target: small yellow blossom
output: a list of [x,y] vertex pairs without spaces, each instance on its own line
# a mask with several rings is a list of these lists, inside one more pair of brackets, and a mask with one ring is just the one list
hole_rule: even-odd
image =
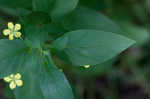
[[12,90],[16,88],[18,86],[19,87],[23,86],[23,81],[21,79],[21,74],[19,73],[15,74],[16,75],[12,74],[10,76],[6,77],[4,77],[4,81],[11,84],[9,84],[10,89],[12,89]]
[[15,24],[15,26],[12,22],[8,22],[8,29],[4,29],[3,31],[3,35],[8,36],[9,36],[9,40],[13,40],[15,35],[16,38],[20,38],[21,36],[21,32],[18,31],[21,30],[21,25],[19,24]]
[[84,65],[84,69],[85,67],[86,69],[90,67],[90,65]]
[[60,72],[63,72],[63,69],[59,69]]

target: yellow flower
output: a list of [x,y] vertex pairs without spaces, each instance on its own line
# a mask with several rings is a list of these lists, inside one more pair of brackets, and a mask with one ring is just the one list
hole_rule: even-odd
[[11,84],[9,84],[10,89],[12,89],[12,90],[16,88],[16,86],[20,87],[23,86],[23,81],[21,79],[21,74],[19,73],[15,74],[16,75],[12,74],[10,76],[6,77],[4,77],[4,81]]
[[3,31],[3,35],[8,36],[9,36],[9,40],[13,40],[15,35],[16,38],[20,38],[21,36],[21,32],[18,31],[21,30],[21,25],[19,24],[15,24],[15,26],[12,22],[8,22],[8,29],[4,29]]
[[84,65],[84,69],[85,67],[86,69],[90,67],[90,65]]
[[63,69],[59,69],[60,72],[63,72]]

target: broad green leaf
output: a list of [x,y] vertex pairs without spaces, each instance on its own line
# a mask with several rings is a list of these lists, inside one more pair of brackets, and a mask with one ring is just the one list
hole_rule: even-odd
[[19,72],[22,74],[23,86],[21,87],[16,88],[14,91],[14,92],[16,99],[46,99],[43,96],[40,86],[40,74],[42,70],[40,69],[43,67],[41,67],[43,63],[40,51],[37,49],[33,49],[33,48],[29,50],[26,56],[26,59],[24,64],[23,65],[25,68],[21,71],[23,72]]
[[18,72],[22,74],[23,86],[15,89],[14,92],[16,99],[61,99],[73,99],[72,91],[70,86],[65,77],[64,74],[57,69],[54,64],[49,64],[52,62],[48,63],[47,61],[49,61],[48,59],[46,60],[46,66],[48,66],[48,70],[47,68],[44,72],[41,72],[41,69],[45,67],[45,63],[44,65],[41,58],[41,52],[36,49],[30,48],[30,49],[24,44],[22,40],[12,40],[14,41],[6,40],[0,40],[0,44],[1,48],[0,53],[1,54],[0,59],[1,60],[0,65],[0,77],[2,78],[11,74],[14,73]]
[[[53,44],[51,46],[51,51],[55,56],[56,54],[57,59],[58,58],[63,62],[67,64],[71,64],[71,62],[68,57],[66,53],[61,49],[64,47],[60,47],[60,49],[57,45]],[[54,46],[53,47],[53,45],[54,45]],[[65,46],[65,45],[64,44],[64,46]],[[58,49],[57,50],[57,48],[58,48]],[[62,50],[62,51],[61,52],[61,50]]]
[[[54,48],[60,51],[64,49],[65,49],[65,48],[68,43],[69,38],[66,36],[67,37],[63,37],[58,39],[54,42],[53,43],[53,44],[49,47]],[[61,42],[61,43],[60,44],[60,42]]]
[[111,60],[105,62],[101,64],[98,64],[94,66],[89,66],[91,67],[85,70],[84,66],[83,68],[79,67],[78,68],[76,67],[70,67],[73,68],[72,71],[74,73],[78,74],[82,76],[99,76],[105,74],[105,73],[110,71],[111,70],[112,70],[114,62],[115,59],[111,59]]
[[11,16],[16,17],[18,14],[16,10],[17,9],[7,7],[1,6],[0,5],[0,9],[1,11],[9,16]]
[[4,7],[15,8],[31,8],[32,6],[32,1],[30,0],[14,0],[16,1],[10,0],[0,0],[0,6]]
[[36,49],[29,51],[28,55],[27,56],[26,63],[24,64],[26,68],[24,69],[22,73],[24,85],[23,87],[16,88],[14,92],[15,94],[16,99],[31,99],[29,98],[36,99],[73,99],[72,96],[72,91],[69,85],[69,84],[65,78],[64,74],[57,69],[54,64],[52,64],[49,62],[50,60],[46,58],[44,59],[43,60],[40,54],[42,54]]
[[51,16],[54,21],[56,21],[60,20],[69,13],[75,9],[78,3],[78,0],[55,0],[53,9],[52,10],[50,13]]
[[25,41],[30,47],[35,48],[41,48],[44,44],[46,40],[47,40],[49,36],[48,37],[48,33],[45,29],[44,31],[44,27],[42,26],[39,27],[32,25],[29,26],[25,28],[26,37]]
[[16,99],[31,99],[29,98],[34,99],[45,99],[42,93],[40,86],[40,74],[42,70],[41,67],[43,64],[41,53],[38,49],[33,49],[33,48],[29,50],[26,56],[26,59],[24,64],[23,65],[25,68],[21,71],[23,72],[19,72],[22,74],[23,80],[22,78],[23,82],[23,86],[21,87],[16,88],[14,92]]
[[43,25],[43,24],[47,24],[50,23],[51,20],[50,19],[48,14],[41,12],[33,12],[31,13],[26,11],[25,12],[30,14],[26,14],[24,17],[20,17],[23,19],[21,20],[23,25],[25,26],[23,27],[27,27],[29,25],[35,25],[39,27]]
[[[52,45],[53,46],[58,46],[54,48],[60,47],[60,49],[64,48],[63,51],[67,54],[69,58],[72,62],[73,64],[81,66],[84,65],[94,65],[102,63],[112,58],[120,53],[129,47],[136,42],[134,42],[134,41],[118,34],[113,33],[109,32],[100,31],[96,30],[76,30],[78,31],[74,31],[66,33],[66,34],[55,41]],[[68,39],[68,42],[66,42],[66,39]],[[60,46],[62,44],[65,46]],[[63,44],[65,43],[66,45]],[[58,43],[55,43],[56,42]]]
[[32,12],[31,11],[31,10],[26,9],[24,8],[20,8],[14,9],[6,7],[2,7],[0,6],[1,11],[8,15],[9,16],[11,16],[11,19],[9,20],[14,20],[15,17],[15,20],[19,18],[17,17],[20,17],[24,15],[24,16]]
[[48,71],[46,72],[42,72],[41,76],[40,77],[41,85],[40,85],[44,96],[45,98],[46,99],[73,99],[72,89],[71,88],[63,73],[59,71],[52,61],[51,56],[50,56],[46,54],[44,59],[45,61],[45,66],[47,69],[43,71]]
[[42,56],[40,50],[32,48],[29,49],[31,50],[29,50],[27,55],[26,58],[26,63],[24,64],[27,68],[28,69],[33,73],[36,73],[38,75],[41,71],[41,65],[43,61],[42,60]]
[[[0,44],[1,48],[0,51],[1,56],[0,57],[0,77],[2,78],[7,76],[13,73],[17,73],[17,72],[21,73],[21,74],[23,78],[23,83],[24,83],[23,87],[16,88],[14,92],[15,94],[16,99],[44,99],[41,92],[38,81],[39,81],[38,75],[37,75],[39,71],[36,71],[40,69],[38,66],[41,59],[39,59],[40,55],[39,56],[40,53],[35,50],[29,50],[29,48],[24,44],[22,40],[11,40],[13,41],[7,40],[0,40]],[[31,53],[32,51],[32,55]],[[39,54],[37,54],[38,52]]]
[[53,39],[55,39],[59,37],[68,31],[64,29],[63,26],[59,25],[61,24],[50,23],[52,24],[48,24],[45,26],[45,30],[48,31],[50,36],[52,36]]
[[23,42],[22,40],[14,40],[10,41],[10,40],[1,39],[0,42],[0,48],[1,46],[0,51],[0,78],[2,78],[11,74],[11,73],[15,73],[21,71],[22,71],[22,70],[24,66],[25,56],[27,52],[27,47]]
[[[30,10],[22,8],[18,8],[16,12],[18,14],[16,15],[20,17],[18,18],[22,18],[26,16],[31,14],[33,12]],[[28,17],[28,19],[29,19],[29,18]]]
[[104,8],[105,8],[109,5],[107,4],[106,4],[105,0],[92,0],[92,3],[91,0],[80,0],[79,3],[79,4],[87,7],[90,8],[94,9],[98,11],[104,10]]
[[104,31],[108,32],[119,33],[121,32],[120,28],[118,26],[105,16],[99,12],[97,12],[93,10],[87,8],[81,7],[79,8],[78,8],[69,15],[63,22],[64,27],[69,30],[85,29],[92,29]]
[[14,90],[15,98],[16,99],[44,99],[43,95],[42,94],[41,90],[39,86],[40,84],[40,80],[39,76],[35,73],[33,73],[27,70],[24,70],[24,73],[22,74],[23,86],[21,87],[19,87]]
[[39,48],[43,45],[45,41],[49,39],[49,35],[48,34],[49,30],[47,28],[47,24],[51,23],[50,22],[50,19],[48,15],[49,14],[46,14],[41,12],[37,13],[39,12],[32,12],[34,13],[30,13],[24,17],[21,17],[21,21],[24,26],[24,28],[23,28],[25,32],[26,37],[25,41],[30,47],[35,48]]
[[36,11],[40,11],[49,13],[51,10],[53,6],[53,2],[56,0],[33,0],[33,10]]

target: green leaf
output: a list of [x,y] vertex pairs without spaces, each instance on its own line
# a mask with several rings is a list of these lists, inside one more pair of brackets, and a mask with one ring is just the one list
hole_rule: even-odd
[[30,0],[14,0],[16,1],[10,0],[0,0],[0,6],[4,7],[15,8],[31,8],[32,6],[32,1]]
[[41,90],[39,86],[40,84],[40,80],[37,74],[35,73],[33,73],[27,70],[24,70],[24,73],[22,74],[23,86],[21,87],[19,87],[14,90],[15,98],[16,99],[44,99],[43,95],[42,94]]
[[53,2],[56,0],[33,0],[33,10],[36,11],[40,11],[49,13],[53,6]]
[[44,26],[36,27],[38,26],[31,25],[29,26],[26,28],[25,27],[26,37],[25,41],[27,44],[28,45],[33,48],[41,48],[44,44],[46,40],[47,40],[49,36],[48,35],[48,31],[44,30]]
[[40,74],[42,70],[41,67],[43,63],[41,54],[39,50],[37,49],[33,49],[33,48],[29,50],[26,56],[26,59],[24,64],[22,65],[25,67],[22,72],[20,72],[23,78],[22,81],[23,79],[23,86],[21,87],[16,88],[14,91],[14,92],[16,99],[46,99],[43,96],[40,86]]
[[7,76],[11,74],[12,73],[14,73],[22,71],[24,66],[25,56],[27,52],[27,45],[26,47],[22,40],[11,40],[13,41],[3,39],[1,40],[0,41],[0,48],[1,46],[0,51],[0,78],[6,77]]
[[80,0],[79,4],[87,7],[90,8],[94,9],[98,11],[104,10],[104,8],[105,8],[109,5],[107,4],[106,4],[105,0],[92,0],[92,3],[91,0]]
[[23,30],[24,28],[26,38],[25,39],[25,43],[26,41],[27,45],[33,48],[40,48],[44,44],[46,40],[49,40],[49,36],[48,34],[49,30],[47,29],[48,27],[49,22],[50,24],[50,19],[48,15],[48,14],[40,12],[32,12],[34,13],[30,13],[24,17],[20,17],[22,18],[21,21],[24,27]]
[[[0,59],[0,77],[2,78],[7,76],[13,73],[17,73],[17,72],[21,73],[23,82],[24,83],[22,87],[19,87],[14,90],[14,92],[16,99],[73,99],[72,91],[70,86],[63,73],[58,70],[53,63],[51,65],[51,60],[49,63],[49,59],[46,59],[46,65],[44,63],[42,60],[41,53],[38,49],[33,49],[33,48],[29,50],[29,48],[24,44],[22,40],[11,40],[13,41],[7,40],[0,40],[0,47],[1,45],[0,54],[1,54]],[[48,67],[45,71],[41,72],[42,68],[46,67],[44,66],[49,66]]]
[[[66,46],[68,42],[68,37],[66,36],[67,37],[63,37],[58,39],[54,42],[53,43],[53,44],[49,47],[54,48],[60,51],[64,49],[65,49]],[[60,44],[60,42],[61,42],[61,43]]]
[[[63,46],[60,46],[60,49],[64,48],[63,50],[68,56],[72,62],[73,64],[81,66],[84,65],[94,65],[102,63],[112,58],[120,53],[129,47],[136,42],[134,42],[134,41],[118,34],[113,34],[115,33],[101,31],[93,30],[76,30],[78,31],[74,31],[66,33],[63,37],[61,37],[58,39],[51,45],[53,46],[57,46],[57,47],[54,47],[58,49],[59,46],[58,45],[67,44]],[[68,40],[68,42],[66,43],[66,37]],[[57,45],[55,45],[53,45],[56,41]]]
[[60,20],[69,13],[75,9],[78,3],[78,0],[55,0],[53,9],[52,10],[50,13],[51,16],[54,21],[56,21]]
[[42,73],[40,77],[41,85],[40,84],[44,97],[45,95],[45,99],[73,99],[72,89],[71,88],[63,73],[59,71],[52,61],[51,56],[48,54],[46,54],[44,59],[45,61],[45,67],[47,68],[46,71],[48,72],[45,72],[45,69]]
[[27,57],[26,62],[24,65],[28,68],[26,69],[30,69],[28,70],[32,71],[32,73],[34,73],[39,74],[41,71],[41,65],[43,61],[42,62],[42,57],[41,53],[38,49],[30,48],[30,49],[26,57]]
[[70,88],[69,84],[66,79],[63,73],[58,70],[53,63],[51,65],[51,59],[49,58],[42,59],[42,58],[39,51],[36,49],[35,49],[28,53],[30,55],[27,55],[26,63],[24,64],[26,68],[24,69],[22,73],[21,73],[23,77],[23,81],[24,83],[23,87],[16,88],[14,92],[16,97],[16,99],[52,99],[73,99],[71,87]]
[[74,10],[78,3],[78,0],[33,0],[33,7],[34,11],[40,11],[48,13],[50,13],[51,16],[54,21],[58,21],[59,19],[59,21],[66,15],[70,12]]
[[79,8],[78,8],[63,21],[63,23],[64,27],[68,30],[86,29],[92,29],[104,31],[108,32],[119,33],[121,32],[120,28],[118,26],[105,16],[99,12],[97,12],[93,10],[87,8],[81,7]]
[[117,58],[113,58],[115,59],[112,59],[108,61],[101,64],[98,64],[94,66],[92,66],[89,68],[85,70],[84,66],[83,68],[79,67],[78,68],[76,67],[70,67],[73,68],[71,72],[78,74],[82,76],[98,76],[106,74],[106,72],[108,72],[112,70],[113,68],[114,60]]
[[47,24],[44,26],[44,30],[47,31],[50,37],[49,36],[49,41],[51,36],[52,41],[53,40],[54,40],[62,35],[67,32],[60,24],[50,23],[52,24]]
[[38,27],[43,26],[41,25],[50,23],[51,20],[50,19],[48,14],[47,13],[39,12],[31,12],[33,13],[29,12],[28,13],[30,14],[26,14],[24,17],[20,17],[23,19],[21,20],[23,25],[25,26],[23,27],[28,27],[28,25],[36,25]]
[[42,69],[41,68],[43,67],[41,67],[43,63],[40,51],[37,49],[30,49],[27,54],[26,57],[25,63],[23,64],[24,68],[22,71],[23,72],[20,72],[23,78],[22,81],[23,79],[23,86],[21,87],[16,88],[14,92],[16,99],[46,99],[43,96],[40,86],[40,74]]

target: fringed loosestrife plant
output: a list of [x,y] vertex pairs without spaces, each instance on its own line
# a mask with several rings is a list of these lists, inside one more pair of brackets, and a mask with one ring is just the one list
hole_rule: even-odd
[[9,83],[10,90],[11,88],[12,90],[16,88],[18,86],[19,87],[23,86],[23,81],[21,79],[21,74],[19,73],[15,74],[16,75],[12,74],[6,77],[4,77],[4,81],[8,83]]
[[[8,77],[0,76],[2,78],[7,82],[12,90],[17,87],[21,87],[23,84],[20,73],[12,74],[16,69],[19,72],[24,72],[24,78],[28,79],[24,88],[18,88],[20,91],[14,91],[14,99],[74,99],[71,87],[68,82],[62,71],[57,68],[56,64],[59,64],[59,61],[54,61],[58,59],[63,62],[69,64],[73,66],[81,66],[86,69],[90,68],[92,66],[103,63],[111,59],[135,43],[135,41],[121,35],[120,34],[120,29],[105,17],[98,12],[92,10],[88,8],[82,7],[83,6],[78,7],[79,0],[68,0],[68,3],[65,3],[66,0],[48,0],[17,0],[17,3],[11,3],[7,6],[14,11],[16,8],[20,9],[15,11],[19,12],[16,17],[16,21],[20,22],[21,21],[24,25],[23,29],[24,39],[22,40],[12,40],[16,38],[21,38],[22,33],[20,31],[22,28],[20,24],[15,24],[12,22],[8,22],[8,28],[3,30],[3,35],[8,36],[9,40],[5,39],[0,39],[0,74],[5,74],[6,70],[10,75]],[[8,1],[12,2],[12,0],[0,0],[3,6],[4,1]],[[26,90],[29,86],[31,91]],[[20,64],[26,64],[31,66],[22,65]],[[45,49],[44,53],[41,49]],[[53,53],[55,57],[51,57]],[[60,25],[55,24],[60,22]],[[29,3],[22,3],[26,1]],[[32,7],[34,9],[28,9]],[[61,9],[66,8],[68,9]],[[70,14],[68,13],[73,12]]]
[[18,31],[21,30],[21,25],[19,24],[15,24],[15,26],[12,22],[8,22],[8,29],[4,29],[3,32],[3,33],[5,36],[9,36],[9,40],[13,40],[15,38],[13,37],[20,38],[21,36],[21,32]]

